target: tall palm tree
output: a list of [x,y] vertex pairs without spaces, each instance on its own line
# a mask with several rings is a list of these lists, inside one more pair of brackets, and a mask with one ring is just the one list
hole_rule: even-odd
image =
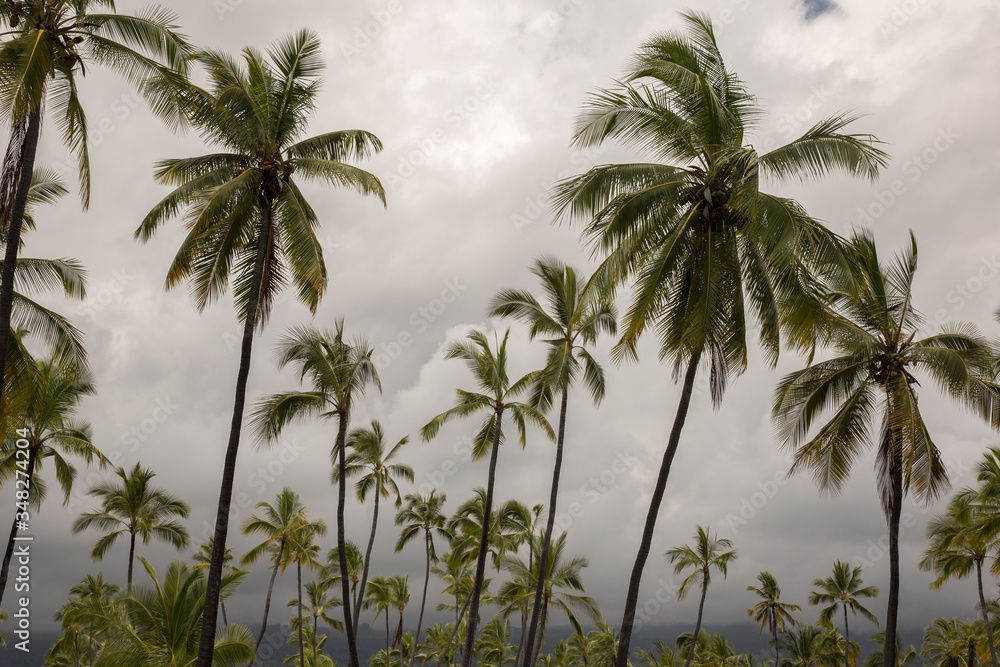
[[[693,586],[700,585],[701,595],[696,625],[692,636],[697,638],[701,629],[704,605],[713,569],[718,571],[726,578],[728,570],[728,565],[737,558],[737,553],[730,540],[713,536],[708,527],[698,526],[694,538],[695,542],[694,546],[684,545],[667,550],[664,555],[674,566],[674,573],[679,574],[690,568],[691,572],[683,581],[677,592],[678,599],[684,599]],[[696,641],[692,641],[684,667],[689,667],[694,655]]]
[[[82,458],[87,465],[97,461],[104,469],[110,462],[91,441],[91,424],[75,420],[81,399],[96,393],[89,370],[72,365],[66,367],[51,360],[45,360],[37,364],[38,374],[31,386],[22,411],[12,417],[14,430],[18,438],[10,437],[4,439],[4,459],[10,459],[10,465],[1,466],[2,478],[15,476],[26,482],[28,506],[39,506],[46,494],[46,486],[41,475],[46,460],[51,459],[56,477],[64,496],[64,504],[68,503],[77,472],[76,467],[64,457],[70,455]],[[19,522],[28,514],[25,509],[19,506],[13,520],[3,563],[0,567],[0,596],[6,584]]]
[[760,155],[747,141],[763,113],[747,87],[724,63],[709,16],[697,13],[682,14],[687,33],[658,34],[641,46],[620,85],[592,95],[577,122],[573,143],[580,148],[615,140],[651,157],[650,162],[599,166],[556,185],[554,200],[558,214],[588,221],[584,234],[605,258],[592,279],[609,291],[630,282],[635,290],[616,351],[618,360],[636,357],[638,338],[650,327],[660,335],[659,354],[684,378],[680,401],[652,495],[625,603],[617,667],[626,665],[642,571],[647,560],[658,513],[700,365],[710,368],[712,400],[718,408],[728,381],[746,369],[748,318],[756,319],[764,358],[773,366],[783,337],[796,348],[812,348],[816,324],[823,321],[823,303],[812,275],[818,271],[844,272],[846,264],[839,250],[839,239],[806,213],[796,201],[760,191],[760,178],[820,178],[837,171],[874,180],[887,160],[871,135],[842,133],[855,118],[844,113],[822,121],[788,144]]
[[600,403],[605,393],[604,371],[586,348],[594,345],[601,334],[615,335],[616,331],[616,314],[613,306],[601,301],[601,294],[572,268],[553,258],[543,257],[535,261],[531,270],[542,282],[544,305],[528,291],[512,289],[501,290],[490,303],[490,315],[515,318],[528,326],[531,339],[543,335],[549,348],[548,359],[535,394],[536,403],[546,411],[550,409],[554,394],[560,394],[559,423],[557,429],[556,450],[541,560],[526,641],[526,646],[533,646],[538,624],[543,584],[541,575],[545,571],[557,508],[558,491],[563,457],[569,389],[581,376],[595,403]]
[[364,608],[375,610],[375,621],[381,613],[385,613],[386,638],[385,649],[385,655],[388,656],[390,647],[389,611],[393,603],[393,586],[391,578],[383,576],[376,576],[371,581],[367,596],[362,603]]
[[262,515],[252,514],[243,519],[242,529],[243,535],[262,535],[264,540],[248,551],[241,559],[241,566],[246,567],[253,564],[267,553],[273,563],[260,631],[255,643],[254,652],[258,650],[265,633],[274,583],[279,570],[283,573],[292,560],[289,555],[291,545],[305,515],[305,508],[298,495],[288,487],[284,487],[276,496],[274,502],[260,501],[255,508],[263,510]]
[[963,579],[975,570],[979,596],[980,610],[987,635],[987,642],[993,667],[997,667],[996,650],[983,587],[982,567],[986,557],[995,556],[996,541],[985,530],[989,517],[983,512],[979,494],[976,490],[967,488],[952,497],[943,516],[936,517],[929,522],[926,529],[929,544],[919,565],[921,570],[934,572],[938,577],[929,585],[933,589],[940,589],[948,579]]
[[777,640],[778,632],[785,632],[786,622],[793,622],[792,613],[801,611],[800,607],[794,604],[781,602],[780,597],[781,590],[774,576],[769,571],[762,571],[757,576],[760,586],[747,586],[747,590],[755,593],[761,600],[753,607],[747,610],[747,614],[756,622],[760,624],[759,634],[767,627],[772,636],[772,643],[775,648],[775,667],[779,666],[780,660],[779,649]]
[[[917,659],[917,652],[914,646],[910,645],[903,647],[901,637],[897,634],[897,643],[895,651],[896,659],[896,667],[905,667]],[[872,635],[872,640],[881,647],[871,653],[865,661],[864,667],[879,667],[883,662],[884,651],[885,631],[881,630]]]
[[288,559],[296,564],[297,583],[298,639],[300,664],[305,665],[305,644],[303,636],[302,568],[315,569],[320,567],[319,557],[320,547],[315,541],[317,536],[326,536],[327,526],[323,519],[312,519],[303,511],[299,516],[295,526],[288,540]]
[[[321,330],[305,326],[293,327],[278,343],[278,363],[280,368],[290,365],[297,369],[301,380],[308,378],[311,386],[308,390],[297,390],[269,396],[259,402],[253,417],[256,430],[264,442],[274,442],[288,424],[311,417],[318,417],[323,420],[337,419],[338,431],[333,450],[336,454],[338,474],[337,537],[337,552],[340,573],[348,573],[344,515],[346,500],[346,450],[347,428],[354,403],[371,385],[382,391],[378,373],[371,358],[373,349],[362,339],[344,340],[344,319],[337,319],[335,331]],[[353,621],[348,577],[341,577],[344,618],[351,667],[359,667]],[[355,613],[361,613],[355,604]]]
[[[79,164],[80,193],[84,209],[90,200],[90,175],[87,120],[77,87],[88,65],[103,65],[139,87],[157,115],[176,123],[178,110],[171,98],[178,80],[183,78],[190,50],[184,37],[178,33],[173,12],[155,5],[130,16],[115,13],[114,0],[31,0],[0,3],[0,25],[6,39],[0,45],[0,115],[11,124],[10,137],[0,176],[0,218],[7,234],[0,288],[0,373],[5,373],[13,304],[14,279],[21,234],[47,102],[65,145]],[[4,382],[0,382],[0,410],[4,401]],[[153,76],[161,80],[160,85],[149,85]],[[111,12],[93,11],[104,7]]]
[[[317,664],[319,650],[325,641],[320,640],[318,623],[322,621],[330,627],[339,632],[344,632],[343,623],[329,615],[328,611],[342,604],[342,599],[329,595],[329,590],[332,585],[331,580],[319,580],[305,583],[305,603],[299,598],[291,600],[287,603],[287,607],[297,607],[302,603],[308,617],[312,617],[311,640],[313,650],[312,665]],[[299,619],[293,619],[293,625],[306,617],[300,615]]]
[[810,592],[809,605],[826,605],[820,612],[820,621],[832,622],[838,606],[843,607],[844,623],[845,651],[844,655],[845,667],[850,667],[849,657],[845,647],[849,642],[848,611],[855,615],[860,614],[878,627],[878,619],[860,603],[860,598],[876,598],[879,590],[874,586],[865,586],[861,577],[862,569],[860,565],[852,569],[847,562],[837,560],[833,566],[832,576],[825,579],[815,579],[811,585],[818,589]]
[[474,440],[472,456],[474,461],[490,455],[488,479],[484,501],[485,512],[480,537],[475,579],[471,599],[468,625],[462,653],[462,667],[470,667],[473,657],[481,591],[484,575],[499,448],[504,439],[502,423],[504,413],[508,412],[520,435],[520,443],[523,448],[526,443],[526,427],[529,422],[541,428],[550,439],[556,439],[551,427],[540,411],[531,405],[513,400],[538,382],[540,372],[531,372],[512,383],[507,370],[507,346],[509,329],[494,351],[484,333],[473,329],[466,341],[452,342],[446,349],[445,358],[465,361],[481,392],[457,390],[458,405],[435,417],[420,430],[423,441],[429,441],[435,437],[445,423],[456,418],[467,417],[480,412],[488,412]]
[[390,580],[391,606],[399,612],[399,619],[398,624],[393,636],[393,646],[402,646],[404,635],[403,631],[404,621],[404,611],[410,600],[410,594],[408,582],[408,576],[392,576]]
[[[854,233],[850,248],[857,275],[849,280],[833,273],[827,276],[834,310],[828,339],[835,356],[783,377],[776,390],[773,411],[783,443],[794,450],[793,472],[807,468],[822,492],[839,493],[861,451],[877,442],[877,486],[889,530],[890,581],[885,624],[886,636],[885,667],[895,667],[895,638],[899,597],[899,526],[903,497],[912,488],[919,501],[930,502],[948,488],[947,470],[919,411],[916,373],[924,373],[939,384],[943,392],[996,426],[1000,421],[997,387],[993,384],[994,364],[989,344],[971,324],[950,324],[940,334],[918,339],[921,318],[913,306],[912,286],[917,266],[917,244],[911,233],[910,245],[889,263],[880,263],[873,238],[865,232]],[[813,424],[829,409],[833,414],[810,439]]]
[[127,472],[121,467],[116,472],[120,483],[106,482],[96,484],[86,493],[101,500],[101,506],[99,510],[83,514],[74,521],[72,528],[74,535],[93,527],[106,533],[97,543],[90,556],[99,562],[122,535],[129,535],[129,550],[127,587],[131,587],[137,536],[145,546],[153,539],[167,543],[179,550],[186,549],[190,536],[179,519],[188,519],[191,511],[190,506],[164,489],[150,483],[155,473],[137,463],[131,471]]
[[[231,282],[243,334],[232,421],[221,486],[215,533],[215,552],[208,574],[207,610],[197,667],[210,667],[220,578],[255,328],[264,327],[278,292],[291,281],[299,298],[314,314],[326,288],[327,276],[321,246],[315,233],[320,221],[300,191],[296,179],[317,180],[384,199],[384,190],[376,177],[345,162],[363,158],[381,149],[378,139],[366,131],[352,130],[304,137],[308,117],[314,113],[323,66],[318,36],[303,30],[269,48],[266,57],[253,48],[244,48],[242,62],[220,52],[202,52],[195,56],[208,72],[208,90],[190,86],[183,97],[188,117],[204,139],[224,152],[191,158],[163,160],[156,165],[156,180],[176,188],[151,210],[135,233],[137,238],[147,242],[165,221],[184,210],[189,232],[167,273],[167,290],[189,280],[198,309],[203,310],[223,294]],[[352,650],[352,667],[358,667]]]
[[[394,506],[398,509],[403,502],[397,484],[397,478],[412,482],[414,478],[413,469],[407,464],[390,463],[408,441],[408,437],[403,438],[387,451],[383,429],[380,422],[373,420],[370,426],[353,430],[348,437],[346,445],[352,450],[345,462],[345,477],[362,475],[354,485],[358,501],[363,504],[370,493],[374,492],[374,505],[372,527],[364,559],[364,565],[358,595],[363,599],[377,528],[380,498],[388,499],[394,497]],[[340,469],[335,465],[331,477],[334,484],[340,484]],[[354,615],[354,633],[357,633],[360,613]],[[332,456],[334,461],[339,460],[339,451],[333,451]]]
[[[436,489],[432,489],[426,496],[415,494],[407,494],[404,499],[404,504],[397,512],[395,518],[395,526],[403,526],[395,545],[395,552],[400,552],[409,543],[423,533],[426,561],[425,577],[417,628],[414,638],[416,642],[420,642],[425,607],[432,563],[438,561],[434,543],[434,534],[437,533],[439,537],[450,540],[451,534],[445,527],[445,516],[442,510],[447,498],[445,493],[437,494]],[[414,651],[408,664],[412,667],[416,651]]]
[[536,644],[525,644],[525,663],[532,664],[536,660],[544,643],[550,607],[566,616],[575,632],[582,635],[583,627],[573,610],[581,611],[594,622],[602,618],[595,599],[583,594],[582,569],[590,565],[586,556],[577,555],[567,559],[565,553],[566,535],[565,531],[551,542],[550,557],[543,562],[539,554],[543,547],[544,536],[536,536],[529,548],[536,556],[530,565],[515,554],[506,554],[502,560],[502,568],[511,578],[501,587],[498,597],[502,614],[506,617],[524,603],[533,600],[540,569],[544,567],[542,574],[543,587],[542,608],[539,624],[539,634]]

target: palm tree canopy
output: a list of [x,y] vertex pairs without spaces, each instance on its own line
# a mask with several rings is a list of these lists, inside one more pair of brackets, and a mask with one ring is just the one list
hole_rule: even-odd
[[683,599],[694,585],[709,586],[712,568],[717,570],[726,578],[729,563],[737,558],[737,553],[730,540],[713,536],[708,527],[699,526],[694,534],[695,542],[694,546],[684,545],[667,550],[664,555],[674,566],[674,573],[678,575],[689,568],[693,568],[692,572],[685,578],[677,592],[678,599]]
[[[371,492],[377,493],[381,498],[395,497],[394,503],[397,508],[403,503],[396,479],[402,479],[412,483],[414,479],[413,469],[407,464],[390,463],[399,453],[401,448],[410,441],[406,436],[391,448],[387,450],[383,428],[379,421],[373,420],[370,426],[356,429],[349,434],[346,443],[351,452],[346,458],[345,473],[347,477],[362,475],[355,485],[358,500],[363,503]],[[334,465],[330,478],[334,484],[339,483],[339,467]],[[336,463],[339,455],[339,449],[336,445],[331,452],[331,461]]]
[[797,605],[780,601],[781,589],[772,573],[763,570],[757,577],[760,586],[747,586],[747,591],[753,591],[761,600],[753,607],[747,610],[747,615],[760,625],[759,633],[763,631],[765,627],[773,634],[785,631],[786,621],[792,621],[791,612],[800,612],[801,608]]
[[865,586],[861,576],[862,570],[861,565],[853,568],[846,562],[837,560],[834,564],[832,576],[825,579],[815,579],[811,585],[819,590],[810,591],[809,605],[828,605],[820,611],[820,620],[831,622],[840,605],[855,615],[860,614],[877,626],[879,620],[859,602],[859,598],[876,598],[879,590],[874,586]]
[[244,535],[264,535],[264,540],[245,554],[241,560],[241,565],[246,566],[256,562],[262,555],[269,554],[272,560],[279,563],[282,573],[291,562],[288,549],[284,547],[296,538],[295,532],[299,529],[305,516],[305,509],[297,493],[286,487],[277,494],[273,503],[262,501],[255,507],[263,511],[261,515],[251,514],[244,519],[241,527]]
[[438,562],[433,538],[434,534],[446,540],[451,540],[452,534],[446,527],[446,518],[442,510],[447,498],[445,493],[438,494],[436,489],[432,489],[425,497],[417,494],[407,494],[403,500],[403,505],[397,512],[394,525],[403,527],[396,541],[395,551],[399,553],[410,541],[417,538],[423,530],[428,537],[428,545],[432,562]]

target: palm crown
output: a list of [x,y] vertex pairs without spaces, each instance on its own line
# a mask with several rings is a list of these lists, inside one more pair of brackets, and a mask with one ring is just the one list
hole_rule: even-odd
[[826,605],[820,612],[820,620],[831,621],[839,606],[843,606],[845,614],[849,610],[855,615],[859,614],[878,626],[878,619],[860,603],[860,598],[876,598],[879,590],[874,586],[865,586],[861,576],[862,567],[858,566],[852,569],[848,563],[836,560],[833,567],[832,576],[825,579],[815,579],[812,585],[819,590],[811,591],[808,602],[813,605]]

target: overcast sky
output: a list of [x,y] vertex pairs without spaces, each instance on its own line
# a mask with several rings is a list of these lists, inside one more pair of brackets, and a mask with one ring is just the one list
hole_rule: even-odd
[[[536,287],[527,267],[538,254],[551,253],[588,271],[595,265],[573,228],[552,226],[545,195],[550,183],[599,163],[641,158],[617,146],[578,154],[568,148],[574,121],[586,93],[611,84],[644,37],[679,27],[677,12],[689,6],[712,16],[726,63],[746,81],[768,114],[749,141],[763,151],[846,108],[865,114],[852,128],[882,138],[894,160],[877,184],[836,177],[820,183],[768,183],[769,190],[798,200],[839,233],[858,223],[872,227],[885,257],[898,249],[912,228],[921,247],[915,305],[937,321],[971,320],[997,335],[990,313],[1000,303],[996,174],[1000,10],[993,0],[718,0],[679,4],[645,0],[479,1],[176,0],[168,2],[195,44],[236,51],[248,43],[261,47],[306,26],[320,33],[327,65],[326,83],[310,133],[360,127],[378,135],[386,150],[364,165],[384,181],[389,204],[309,185],[306,193],[320,217],[331,283],[315,319],[289,292],[256,342],[247,398],[297,387],[295,376],[275,370],[273,344],[289,325],[305,322],[328,328],[345,316],[347,335],[364,335],[379,353],[383,392],[359,402],[353,427],[380,418],[391,441],[411,435],[402,460],[415,467],[418,491],[440,485],[452,510],[486,480],[487,467],[453,451],[479,422],[447,427],[428,445],[415,436],[421,425],[454,403],[454,389],[471,384],[464,365],[443,359],[442,346],[476,327],[490,331],[507,325],[485,319],[485,303],[502,286]],[[237,368],[239,330],[230,298],[199,315],[185,288],[163,291],[166,269],[184,234],[176,219],[145,246],[132,241],[139,220],[167,191],[151,179],[155,160],[209,152],[196,135],[175,136],[151,116],[126,84],[95,70],[81,84],[92,131],[93,201],[85,214],[74,199],[37,215],[39,229],[27,238],[25,256],[79,258],[89,270],[89,299],[83,304],[46,299],[83,328],[100,392],[82,407],[103,452],[154,468],[159,482],[195,507],[189,527],[197,543],[212,532]],[[715,412],[705,391],[696,393],[664,500],[640,599],[654,623],[693,620],[697,600],[654,602],[671,583],[663,550],[689,541],[697,525],[709,525],[740,550],[727,580],[712,584],[705,624],[739,622],[755,600],[745,589],[764,568],[776,574],[786,600],[804,606],[803,618],[816,619],[806,600],[812,579],[827,576],[835,558],[865,565],[864,581],[888,590],[885,526],[874,487],[871,455],[860,461],[841,497],[821,497],[807,475],[784,480],[788,455],[779,450],[768,418],[776,378],[805,362],[788,353],[772,371],[756,355]],[[647,339],[638,365],[613,367],[602,345],[609,383],[607,399],[595,410],[583,393],[572,395],[560,510],[576,505],[578,516],[559,519],[569,533],[568,550],[591,558],[583,580],[613,626],[620,623],[624,592],[679,392]],[[238,556],[253,544],[237,528],[254,504],[289,486],[334,528],[336,495],[328,480],[332,424],[289,429],[280,449],[257,451],[247,436],[240,450],[230,537]],[[98,533],[71,536],[70,523],[92,503],[81,495],[66,509],[54,493],[34,522],[35,618],[50,618],[72,585],[97,568],[124,584],[128,545],[119,544],[97,565],[88,558]],[[908,499],[903,511],[901,623],[920,626],[936,615],[972,616],[976,593],[967,581],[929,592],[930,574],[918,572],[926,520],[944,506],[918,507]],[[924,384],[922,408],[958,488],[974,480],[970,470],[985,449],[1000,440]],[[534,432],[524,452],[510,445],[500,451],[497,495],[533,504],[547,501],[554,447]],[[413,595],[407,624],[415,626],[424,554],[417,544],[395,555],[391,511],[382,516],[371,574],[408,574]],[[228,606],[230,621],[259,622],[267,580],[263,562]],[[511,344],[514,374],[538,366],[544,351],[515,326]],[[361,543],[368,537],[372,508],[349,504],[347,536]],[[39,160],[74,174],[49,122]],[[295,577],[279,578],[271,621],[284,621]],[[163,571],[175,552],[151,545],[138,549]],[[119,11],[135,11],[143,3],[122,1]],[[871,608],[885,618],[884,594]]]

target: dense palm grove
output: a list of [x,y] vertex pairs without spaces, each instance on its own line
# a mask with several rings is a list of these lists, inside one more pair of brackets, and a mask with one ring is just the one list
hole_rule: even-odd
[[[300,184],[339,186],[387,202],[380,179],[354,164],[382,150],[379,139],[363,129],[309,134],[324,64],[318,37],[306,30],[280,40],[264,52],[248,47],[236,56],[189,44],[171,13],[157,6],[130,16],[116,13],[112,0],[0,2],[0,107],[11,130],[0,181],[4,257],[0,290],[0,404],[5,432],[0,473],[12,523],[0,574],[7,651],[17,651],[10,576],[18,531],[41,508],[53,481],[68,500],[81,466],[112,466],[76,412],[96,392],[81,334],[68,319],[34,302],[33,293],[56,290],[75,300],[85,296],[84,269],[77,262],[20,257],[27,235],[68,188],[35,159],[41,133],[51,127],[78,158],[83,207],[91,191],[85,114],[77,92],[86,66],[107,66],[134,85],[165,124],[198,132],[210,153],[158,161],[154,178],[174,189],[137,224],[136,239],[152,243],[159,229],[179,217],[188,232],[166,272],[166,287],[188,286],[200,311],[231,291],[244,332],[213,539],[194,545],[185,524],[192,510],[156,472],[137,464],[86,490],[92,506],[76,518],[72,530],[94,537],[93,560],[128,550],[127,570],[90,573],[71,589],[55,619],[63,633],[45,655],[45,665],[106,666],[248,665],[272,660],[269,625],[288,624],[286,665],[333,666],[331,640],[345,644],[348,665],[574,665],[850,667],[901,667],[917,660],[940,667],[997,666],[1000,599],[984,582],[984,567],[1000,575],[1000,449],[985,450],[974,487],[957,490],[930,525],[921,568],[935,574],[934,588],[970,576],[979,583],[966,620],[939,618],[926,628],[921,647],[904,645],[898,633],[900,506],[908,493],[927,503],[949,494],[947,471],[917,403],[925,381],[993,428],[1000,428],[999,350],[972,323],[925,331],[912,291],[918,256],[917,240],[886,260],[869,232],[835,235],[794,200],[761,191],[760,181],[842,174],[875,181],[888,160],[875,136],[847,131],[858,119],[836,114],[784,146],[759,154],[748,141],[762,113],[745,84],[724,64],[708,17],[684,13],[685,32],[656,35],[640,46],[621,81],[587,98],[573,136],[579,148],[617,142],[652,161],[599,166],[555,185],[553,219],[578,224],[599,265],[590,276],[548,255],[530,266],[539,290],[497,289],[487,314],[524,328],[547,351],[545,366],[519,377],[509,375],[509,331],[471,331],[444,351],[469,370],[453,404],[428,417],[416,437],[431,442],[451,421],[478,419],[470,457],[486,461],[483,484],[470,498],[448,498],[445,488],[417,494],[407,455],[408,437],[384,423],[351,424],[359,404],[382,387],[370,345],[341,318],[331,330],[302,325],[284,332],[277,347],[278,368],[293,368],[300,383],[265,396],[246,396],[254,342],[285,287],[315,314],[327,287],[319,219]],[[839,492],[863,450],[875,448],[878,490],[889,531],[889,591],[865,585],[863,568],[841,560],[818,565],[808,600],[783,600],[777,576],[764,570],[747,590],[749,621],[770,639],[771,653],[741,654],[705,621],[740,547],[707,526],[696,526],[690,542],[651,557],[683,578],[674,594],[700,598],[691,631],[639,649],[632,640],[642,575],[649,567],[652,538],[699,374],[708,374],[713,405],[721,405],[728,384],[747,368],[753,330],[764,360],[774,366],[781,348],[808,354],[808,365],[778,381],[772,415],[780,442],[822,491]],[[586,590],[588,558],[571,552],[555,521],[565,449],[571,395],[585,390],[595,404],[605,398],[607,364],[593,355],[599,340],[614,342],[611,364],[638,359],[638,341],[648,332],[682,388],[638,545],[620,624],[606,618]],[[236,461],[242,444],[274,445],[290,425],[314,420],[326,423],[337,512],[325,516],[287,486],[239,523],[229,526]],[[551,439],[556,453],[547,505],[496,497],[499,448],[531,437]],[[255,567],[268,573],[258,632],[230,620],[225,603]],[[377,534],[395,533],[395,551],[420,553],[425,565],[420,581],[370,568]],[[153,540],[174,546],[181,557],[158,571],[142,554]],[[357,638],[363,621],[385,637],[374,656],[361,655]],[[345,525],[345,507],[353,501],[371,508],[371,525]],[[295,599],[272,599],[277,578],[294,577]],[[230,528],[255,541],[245,554],[232,553]],[[549,631],[568,622],[573,634],[556,642]],[[870,638],[881,649],[863,656],[859,638]],[[883,615],[872,606],[881,593],[888,603]],[[429,610],[429,589],[445,600]]]

